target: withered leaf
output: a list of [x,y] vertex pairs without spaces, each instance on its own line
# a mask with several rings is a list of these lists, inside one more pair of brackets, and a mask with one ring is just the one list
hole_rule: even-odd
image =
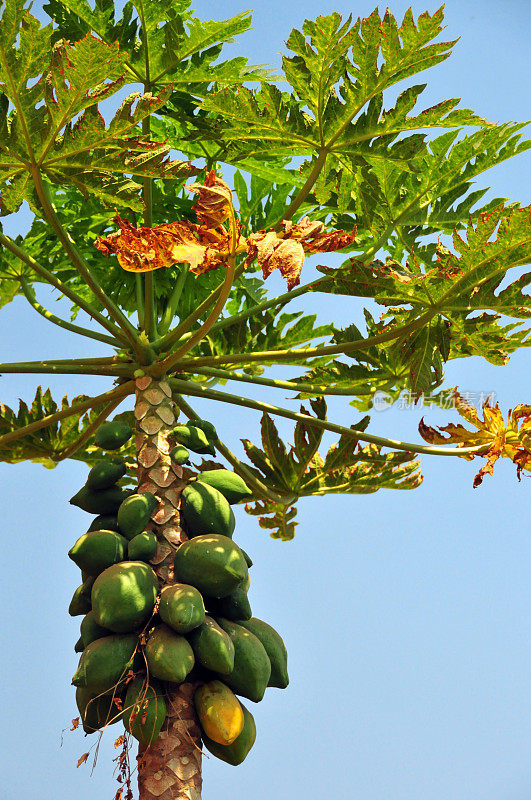
[[89,752],[86,752],[79,758],[76,766],[78,768],[87,761],[87,760],[89,756]]
[[339,250],[346,247],[354,242],[356,237],[356,228],[349,234],[342,230],[338,230],[326,231],[323,223],[316,221],[311,221],[308,217],[304,217],[299,223],[294,224],[290,221],[283,221],[284,233],[284,238],[296,239],[300,241],[306,253],[328,252]]
[[287,281],[289,291],[300,283],[300,274],[304,259],[304,251],[302,246],[298,241],[279,239],[275,233],[271,231],[252,234],[247,241],[247,247],[248,255],[246,261],[246,265],[250,264],[255,258],[261,266],[264,279],[268,277],[273,271],[278,268]]
[[426,441],[433,444],[445,444],[456,443],[458,447],[482,446],[478,453],[463,453],[463,457],[473,459],[476,455],[484,457],[488,460],[475,476],[473,484],[475,488],[481,484],[486,474],[493,475],[494,465],[499,458],[510,458],[517,467],[517,476],[520,480],[522,470],[531,470],[531,405],[520,404],[508,412],[508,420],[506,424],[498,404],[491,406],[488,397],[483,406],[483,420],[479,416],[478,411],[454,390],[453,394],[456,410],[476,430],[470,430],[459,424],[451,423],[438,429],[426,425],[422,419],[419,425],[419,432]]
[[70,729],[72,731],[76,730],[78,727],[80,723],[80,721],[79,717],[75,717],[77,718],[72,719],[72,725]]
[[117,749],[121,747],[124,744],[125,740],[125,735],[122,734],[122,735],[117,738],[114,743],[114,748]]
[[217,177],[215,171],[211,170],[206,174],[204,183],[195,183],[184,186],[188,190],[197,194],[198,198],[193,208],[198,218],[210,229],[216,229],[231,216],[233,206],[231,189],[221,178]]
[[342,249],[353,242],[356,235],[354,230],[350,235],[341,230],[325,231],[323,223],[311,220],[305,216],[299,223],[295,224],[284,219],[283,224],[284,232],[260,231],[250,235],[247,241],[247,253],[246,266],[256,259],[262,268],[264,279],[268,277],[274,269],[279,269],[282,275],[286,278],[289,291],[300,283],[300,274],[306,253],[327,252]]
[[226,236],[204,228],[187,220],[163,224],[158,226],[136,228],[117,214],[115,218],[120,230],[105,237],[99,237],[94,245],[106,256],[116,254],[121,267],[126,271],[135,272],[151,271],[177,263],[190,263],[190,271],[198,274],[217,267],[223,262],[223,258],[219,256],[218,251],[227,247]]

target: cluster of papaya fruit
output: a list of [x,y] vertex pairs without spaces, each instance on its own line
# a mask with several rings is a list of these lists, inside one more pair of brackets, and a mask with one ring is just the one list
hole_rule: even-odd
[[[267,687],[285,688],[288,684],[286,648],[279,634],[266,623],[253,617],[248,598],[250,558],[232,539],[236,521],[231,506],[252,496],[241,477],[225,469],[205,470],[190,478],[182,493],[181,516],[188,539],[177,548],[174,560],[174,584],[162,586],[150,564],[157,549],[157,536],[147,528],[158,501],[154,495],[125,489],[118,483],[127,471],[122,458],[108,455],[89,471],[86,485],[69,501],[97,517],[68,553],[82,572],[82,583],[74,593],[68,613],[83,616],[76,651],[82,654],[72,682],[76,687],[76,699],[84,730],[89,734],[121,719],[126,729],[146,747],[156,742],[166,715],[165,689],[189,680],[197,685],[194,698],[204,744],[215,756],[233,765],[241,764],[254,743],[256,732],[253,716],[236,695],[260,702]],[[185,464],[190,452],[211,452],[216,430],[207,421],[199,420],[194,424],[176,426],[171,435],[176,444],[170,455],[176,463]],[[117,450],[132,437],[131,427],[119,420],[104,423],[96,433],[95,444],[107,451]]]

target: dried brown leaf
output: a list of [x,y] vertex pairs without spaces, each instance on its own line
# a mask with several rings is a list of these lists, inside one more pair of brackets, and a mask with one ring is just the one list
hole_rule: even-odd
[[304,217],[299,223],[295,224],[290,221],[283,221],[284,232],[262,231],[250,235],[247,241],[247,253],[246,266],[256,259],[262,268],[264,280],[276,269],[278,268],[287,281],[289,291],[300,283],[300,274],[306,253],[327,252],[342,249],[354,241],[355,237],[355,230],[350,235],[341,230],[325,232],[323,223],[310,221],[308,217]]
[[117,738],[114,743],[114,748],[117,749],[121,747],[124,744],[125,740],[125,735],[122,734],[122,735]]
[[78,759],[76,767],[78,768],[87,761],[87,760],[89,756],[89,752],[86,752]]
[[79,717],[75,717],[77,718],[72,719],[72,725],[70,729],[72,731],[76,730],[78,727],[80,723],[80,721]]
[[223,260],[216,251],[226,248],[226,235],[205,229],[187,220],[163,224],[158,226],[136,228],[117,214],[115,218],[120,230],[105,237],[99,237],[94,245],[106,256],[116,254],[121,267],[126,271],[137,272],[151,271],[177,263],[189,263],[191,272],[200,273],[217,267]]
[[233,214],[232,194],[228,185],[216,175],[215,169],[206,173],[204,184],[196,183],[184,186],[188,190],[197,194],[198,198],[193,208],[198,218],[210,229],[216,229]]

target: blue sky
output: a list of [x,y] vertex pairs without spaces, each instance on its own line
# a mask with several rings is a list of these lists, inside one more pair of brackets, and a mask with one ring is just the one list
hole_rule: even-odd
[[[530,586],[529,477],[517,483],[513,466],[502,462],[478,490],[471,487],[476,465],[460,460],[427,457],[423,459],[424,484],[414,492],[383,491],[371,496],[314,498],[300,503],[298,534],[291,544],[271,540],[242,509],[237,509],[236,538],[253,557],[251,600],[254,614],[279,628],[288,646],[291,684],[287,691],[270,690],[260,705],[249,704],[258,725],[258,742],[244,765],[236,769],[205,758],[205,799],[306,800],[329,797],[357,800],[528,800],[531,791]],[[76,759],[94,743],[80,732],[60,734],[76,713],[70,680],[77,664],[73,649],[80,619],[70,619],[66,611],[78,574],[66,554],[74,540],[85,531],[90,517],[67,503],[86,478],[86,467],[68,462],[49,472],[36,464],[0,465],[4,527],[0,601],[5,611],[0,675],[2,772],[0,783],[5,800],[113,799],[114,727],[102,740],[98,765],[91,778],[88,764],[76,770]],[[445,39],[461,38],[451,59],[421,77],[430,84],[423,97],[426,106],[452,96],[492,121],[520,120],[529,116],[529,7],[524,2],[448,0]],[[253,29],[226,52],[248,55],[253,63],[277,63],[291,28],[321,13],[370,14],[374,5],[271,1],[256,4]],[[99,345],[68,338],[17,300],[0,314],[0,361],[97,355]],[[471,392],[494,392],[504,412],[519,402],[531,401],[530,354],[520,351],[504,369],[474,358],[447,365],[446,384]],[[487,173],[479,185],[492,187],[492,194],[529,203],[529,157],[523,157]],[[258,415],[251,411],[225,411],[203,402],[196,408],[216,423],[223,438],[237,451],[240,436],[258,440]],[[370,431],[411,441],[419,440],[415,429],[423,410],[409,407],[374,413]],[[104,391],[106,380],[57,377],[50,383],[56,396]],[[37,381],[34,377],[6,376],[0,380],[0,401],[13,404],[19,396],[30,399]],[[361,302],[320,298],[314,309],[343,322],[359,317]],[[198,17],[227,18],[248,7],[234,0],[218,3],[196,2]],[[352,408],[331,404],[339,421],[351,425],[358,417]],[[443,422],[445,414],[425,409],[427,421]],[[400,18],[409,4],[395,1],[390,8]],[[415,16],[436,4],[412,3]],[[289,437],[289,424],[279,427]]]

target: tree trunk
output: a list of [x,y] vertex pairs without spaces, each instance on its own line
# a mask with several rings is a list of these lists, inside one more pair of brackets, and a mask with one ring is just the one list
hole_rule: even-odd
[[[172,463],[169,454],[171,447],[168,440],[168,433],[176,423],[177,413],[171,398],[170,386],[163,380],[156,380],[146,376],[136,380],[136,397],[135,410],[139,492],[152,492],[159,500],[159,507],[153,516],[151,526],[158,538],[158,549],[155,557],[151,563],[163,585],[173,583],[173,558],[176,548],[186,537],[180,526],[180,497],[183,486],[182,468]],[[138,766],[139,800],[201,800],[201,744],[200,731],[193,702],[194,685],[190,682],[173,687],[167,683],[167,717],[156,743],[148,748],[139,747]]]

